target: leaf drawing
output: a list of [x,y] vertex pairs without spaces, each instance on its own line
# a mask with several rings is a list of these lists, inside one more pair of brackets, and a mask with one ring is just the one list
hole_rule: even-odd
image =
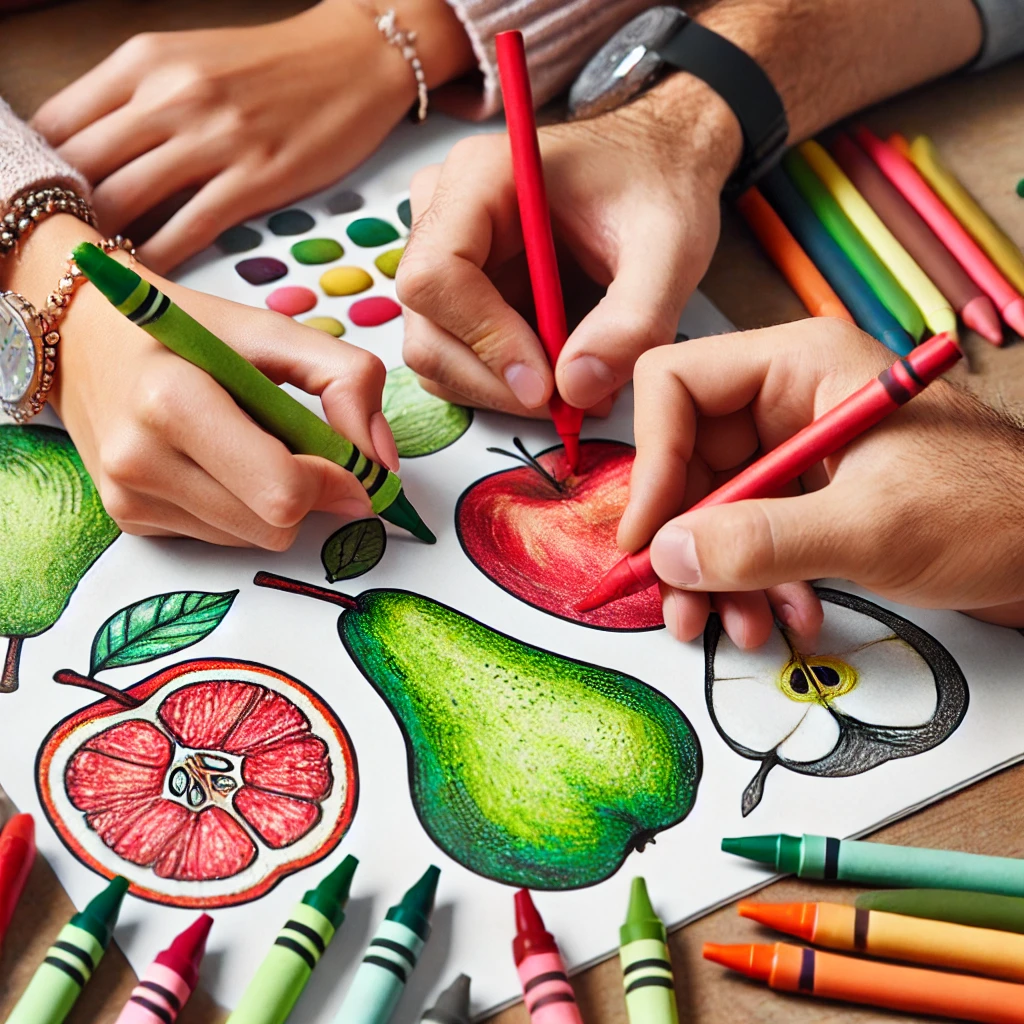
[[386,546],[386,531],[378,518],[368,518],[349,523],[330,536],[322,548],[321,557],[329,582],[355,578],[369,572],[382,560]]

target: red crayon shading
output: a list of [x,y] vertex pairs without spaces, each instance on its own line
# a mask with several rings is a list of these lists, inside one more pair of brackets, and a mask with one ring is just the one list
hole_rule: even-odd
[[514,896],[517,933],[513,941],[513,954],[524,993],[524,999],[532,1024],[583,1024],[555,937],[547,931],[527,889],[521,889]]
[[[525,249],[536,311],[537,332],[553,368],[568,338],[568,332],[537,133],[532,94],[522,34],[518,31],[506,31],[495,35],[496,53],[512,155],[512,161]],[[583,411],[567,404],[555,390],[549,402],[551,415],[566,452],[570,467],[575,470],[578,460],[578,439],[583,420]]]
[[[940,334],[922,344],[833,408],[772,450],[693,506],[688,511],[749,499],[769,497],[821,460],[848,444],[911,399],[959,360],[964,353],[948,334]],[[578,611],[588,611],[645,589],[658,581],[650,561],[650,547],[619,560],[584,599],[576,605]]]
[[2,941],[26,884],[36,854],[34,822],[30,814],[16,814],[9,820],[0,835],[0,943]]

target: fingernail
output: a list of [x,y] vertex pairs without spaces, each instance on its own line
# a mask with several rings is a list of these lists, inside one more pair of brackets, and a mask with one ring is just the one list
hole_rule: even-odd
[[615,375],[609,366],[595,356],[585,355],[572,360],[561,373],[563,396],[575,407],[588,409],[607,396],[615,384]]
[[669,590],[665,595],[662,602],[663,620],[670,634],[677,640],[683,640],[681,624],[682,622],[683,606],[680,593],[675,590]]
[[686,528],[670,524],[662,528],[656,536],[652,546],[652,555],[655,559],[657,573],[662,580],[672,586],[679,587],[693,586],[701,582],[702,574],[697,555],[694,535]]
[[385,466],[393,472],[398,472],[400,462],[399,455],[393,433],[383,413],[378,411],[371,416],[369,428],[370,436],[379,459]]
[[512,363],[505,369],[504,376],[506,383],[519,402],[526,408],[535,408],[543,403],[546,389],[544,379],[531,367],[522,363]]
[[369,501],[362,501],[357,498],[345,498],[331,504],[324,510],[347,520],[353,520],[364,519],[372,516],[373,512]]
[[796,610],[791,604],[784,603],[775,608],[775,615],[785,627],[798,632],[800,625],[799,619]]

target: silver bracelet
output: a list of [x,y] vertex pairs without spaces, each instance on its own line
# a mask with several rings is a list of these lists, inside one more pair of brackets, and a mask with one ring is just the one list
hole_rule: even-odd
[[425,74],[415,46],[417,32],[401,30],[397,25],[397,17],[395,9],[391,8],[375,18],[375,25],[388,44],[397,47],[404,58],[411,66],[416,82],[418,98],[418,106],[415,120],[420,123],[426,118],[428,107],[428,91]]

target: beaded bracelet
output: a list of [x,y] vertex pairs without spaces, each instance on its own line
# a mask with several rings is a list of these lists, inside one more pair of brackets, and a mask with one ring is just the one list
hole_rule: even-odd
[[392,8],[375,18],[375,25],[388,44],[395,46],[410,65],[416,82],[418,101],[413,120],[417,122],[423,122],[427,116],[429,95],[424,70],[415,45],[417,35],[416,31],[407,31],[398,27],[396,11]]
[[95,228],[97,224],[95,215],[87,202],[72,190],[56,186],[49,186],[22,193],[11,201],[9,209],[0,221],[0,257],[10,254],[28,235],[37,223],[49,216],[60,213],[68,213]]

